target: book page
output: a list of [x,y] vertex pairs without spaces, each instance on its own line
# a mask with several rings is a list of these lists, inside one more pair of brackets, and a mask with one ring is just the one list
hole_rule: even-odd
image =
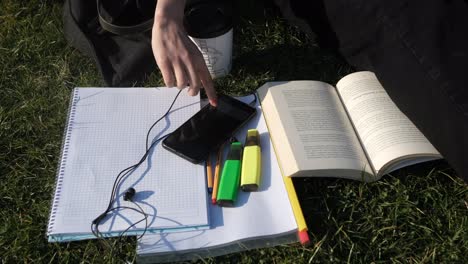
[[[362,175],[373,174],[367,159],[338,96],[334,87],[322,82],[312,81],[291,81],[293,82],[273,83],[267,90],[270,95],[260,96],[262,100],[262,104],[276,150],[279,156],[285,175],[290,176],[295,173],[300,172],[292,176],[318,176],[341,177],[355,179],[362,179]],[[291,159],[290,154],[294,159],[297,170],[290,169]],[[265,88],[259,88],[259,94],[265,94]],[[273,102],[269,102],[269,96]]]
[[398,108],[393,102],[375,76],[372,72],[358,72],[349,75],[340,80],[336,86],[340,95],[369,157],[375,169],[379,174],[385,171],[385,167],[390,166],[392,161],[401,161],[405,158],[409,158],[419,156],[425,156],[440,157],[439,153],[435,149],[424,136],[415,126]]

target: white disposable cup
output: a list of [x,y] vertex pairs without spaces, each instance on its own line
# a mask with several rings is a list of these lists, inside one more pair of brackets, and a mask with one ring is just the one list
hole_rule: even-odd
[[218,78],[226,75],[230,72],[232,63],[233,29],[233,0],[192,0],[188,1],[184,13],[184,25],[190,38],[198,48],[202,54],[206,65],[213,79]]
[[189,37],[195,44],[198,48],[202,54],[206,65],[210,73],[212,78],[218,78],[226,75],[230,72],[232,65],[232,56],[233,34],[233,29],[231,28],[230,30],[222,35],[216,37],[210,38],[201,38]]

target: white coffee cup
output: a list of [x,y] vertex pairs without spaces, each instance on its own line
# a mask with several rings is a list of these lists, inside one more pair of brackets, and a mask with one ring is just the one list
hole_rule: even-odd
[[218,37],[212,38],[199,38],[189,37],[196,45],[201,52],[205,61],[207,67],[212,77],[212,78],[216,78],[221,77],[226,75],[230,72],[232,64],[232,51],[233,33],[232,29],[226,33]]
[[187,6],[185,11],[184,22],[185,27],[190,38],[196,45],[202,54],[212,78],[218,78],[226,75],[230,72],[232,64],[233,25],[232,8],[232,2],[224,0],[208,0],[206,1],[200,1],[194,4]]

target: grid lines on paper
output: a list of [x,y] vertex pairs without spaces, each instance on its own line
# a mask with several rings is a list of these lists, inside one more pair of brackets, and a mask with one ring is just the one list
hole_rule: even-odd
[[[121,170],[138,162],[145,152],[145,141],[148,128],[167,110],[175,94],[162,94],[151,89],[134,88],[128,89],[82,88],[78,99],[76,116],[73,126],[74,132],[70,141],[70,162],[65,166],[66,182],[63,186],[64,195],[61,200],[60,211],[62,226],[79,226],[84,231],[88,231],[90,222],[107,207],[115,178]],[[159,221],[164,225],[190,224],[189,216],[197,221],[203,215],[200,200],[206,201],[200,193],[205,191],[203,167],[189,163],[162,148],[158,143],[146,161],[125,179],[118,190],[118,195],[122,195],[128,187],[134,187],[141,199],[140,203],[148,212],[160,217],[152,225],[157,226]],[[155,127],[150,140],[162,130],[164,134],[169,133],[192,115],[199,108],[198,103],[194,98],[185,98],[181,95],[174,106],[175,110]],[[128,210],[114,220],[112,230],[126,229],[128,220],[135,221],[142,218],[138,213]],[[120,198],[116,205],[132,206]],[[172,219],[164,222],[163,218]]]

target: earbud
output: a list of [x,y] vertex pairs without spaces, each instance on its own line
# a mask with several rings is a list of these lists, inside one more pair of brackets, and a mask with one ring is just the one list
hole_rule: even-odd
[[136,193],[136,190],[134,188],[130,188],[125,192],[123,197],[124,201],[132,201],[132,200]]

